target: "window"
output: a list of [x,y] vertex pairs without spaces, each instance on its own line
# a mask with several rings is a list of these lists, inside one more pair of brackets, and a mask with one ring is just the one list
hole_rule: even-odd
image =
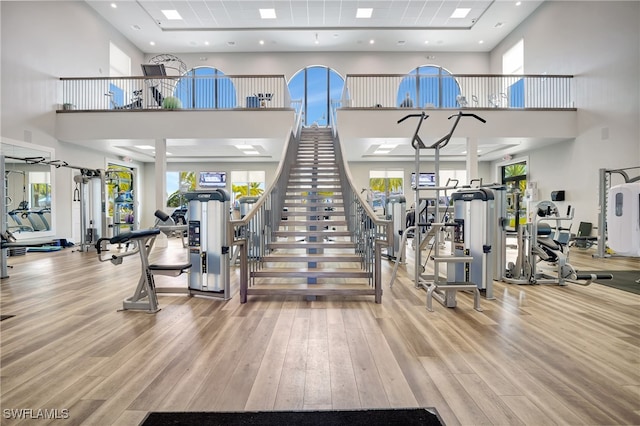
[[428,107],[445,108],[458,108],[458,97],[461,93],[459,85],[455,78],[448,71],[441,67],[428,65],[419,67],[411,71],[409,76],[405,77],[401,82],[398,89],[397,98],[397,106],[409,103],[406,99],[409,98],[412,105],[418,108]]
[[[110,41],[109,48],[109,56],[110,62],[109,77],[116,77],[131,76],[131,58],[114,44]],[[116,105],[121,106],[126,104],[125,94],[122,88],[112,82],[110,82],[108,90],[112,95],[111,102],[112,109]]]
[[[524,42],[521,38],[517,43],[503,54],[502,61],[503,74],[508,75],[520,75],[524,74]],[[517,78],[514,83],[505,88],[510,107],[515,108],[524,107],[524,80],[521,78]]]
[[265,190],[266,171],[231,171],[231,184],[232,192],[231,196],[233,205],[237,207],[237,201],[240,197],[247,196],[261,196]]
[[371,170],[369,173],[369,186],[368,201],[374,209],[384,209],[387,200],[389,196],[404,194],[404,170]]
[[304,120],[303,125],[308,126],[314,124],[321,126],[326,126],[331,125],[330,121],[331,101],[340,99],[344,85],[344,79],[336,72],[328,67],[320,66],[312,66],[305,68],[294,75],[290,80],[288,84],[291,100],[302,100],[302,110],[304,114]]
[[184,109],[222,109],[235,108],[237,104],[236,99],[236,91],[231,79],[225,77],[223,72],[215,68],[209,67],[199,67],[189,70],[185,75],[186,78],[180,79],[175,88],[175,96],[179,98]]
[[29,172],[30,204],[32,208],[51,208],[51,195],[50,172]]
[[191,191],[195,191],[196,187],[196,173],[191,171],[187,172],[181,171],[183,172],[166,172],[167,207],[171,207],[178,208],[186,205],[186,200],[184,197],[184,193]]
[[516,215],[519,217],[518,224],[522,225],[526,224],[527,218],[527,213],[526,204],[523,199],[527,185],[527,165],[526,161],[506,165],[501,167],[502,182],[506,187],[507,191],[507,216],[509,229],[516,229]]

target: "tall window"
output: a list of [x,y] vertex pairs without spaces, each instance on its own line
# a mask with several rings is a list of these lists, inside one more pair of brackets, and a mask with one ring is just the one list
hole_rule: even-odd
[[[109,58],[110,62],[109,77],[127,77],[131,75],[131,61],[130,57],[114,44],[110,41],[109,48]],[[129,102],[130,99],[125,97],[132,95],[125,95],[124,90],[117,85],[111,82],[108,89],[111,94],[113,103],[111,104],[112,108],[114,104],[121,106]]]
[[[408,104],[413,107],[420,108],[426,107],[447,108],[454,108],[458,107],[458,97],[461,93],[457,80],[448,71],[441,67],[428,65],[419,67],[411,71],[409,76],[405,77],[401,82],[398,89],[397,98],[397,106],[404,106]],[[407,97],[411,100],[406,102]]]
[[374,209],[384,209],[389,196],[398,195],[402,195],[404,192],[404,170],[371,170],[369,173],[369,188],[368,201]]
[[181,207],[186,205],[186,200],[183,194],[190,191],[195,191],[196,187],[196,173],[191,171],[187,172],[181,171],[183,172],[166,172],[167,207]]
[[[524,74],[524,40],[522,38],[503,54],[502,63],[503,74],[508,75],[520,75]],[[520,78],[514,78],[514,83],[508,83],[508,85],[505,89],[506,95],[509,102],[509,106],[513,108],[520,108],[524,107],[524,92],[525,90],[524,79]]]
[[292,100],[301,100],[304,117],[303,125],[308,126],[315,124],[319,126],[326,126],[331,125],[330,119],[331,103],[334,100],[339,100],[344,86],[344,78],[332,69],[322,66],[313,66],[304,68],[294,75],[290,80],[288,84],[290,94]]
[[224,109],[237,107],[236,92],[235,87],[230,79],[224,76],[223,72],[215,68],[209,67],[198,67],[190,70],[184,76],[188,78],[180,79],[175,88],[175,96],[179,98],[184,109]]
[[266,171],[259,171],[253,170],[251,171],[231,171],[232,204],[236,206],[238,199],[243,196],[260,196],[264,193],[266,185]]
[[524,196],[527,185],[527,163],[525,161],[502,166],[502,183],[507,187],[507,213],[508,225],[510,229],[515,229],[516,225],[516,215],[519,219],[517,223],[521,225],[526,224],[527,218],[527,213],[526,204],[524,201]]

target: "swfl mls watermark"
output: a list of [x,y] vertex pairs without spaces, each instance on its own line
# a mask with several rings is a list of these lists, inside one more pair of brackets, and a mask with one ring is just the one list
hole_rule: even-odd
[[2,414],[3,418],[17,420],[45,420],[68,419],[70,418],[69,410],[65,408],[59,409],[42,409],[21,408],[17,409],[3,409]]

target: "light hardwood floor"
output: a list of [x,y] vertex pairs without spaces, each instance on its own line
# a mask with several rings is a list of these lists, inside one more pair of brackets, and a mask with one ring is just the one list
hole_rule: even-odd
[[[473,310],[471,294],[458,294],[458,307],[450,310],[434,302],[435,313],[426,311],[426,291],[415,288],[411,279],[412,264],[400,268],[397,281],[390,289],[391,262],[385,266],[383,304],[375,304],[372,297],[329,298],[307,301],[299,297],[254,296],[241,306],[237,292],[237,271],[232,267],[234,297],[227,301],[177,295],[159,295],[162,310],[156,314],[118,311],[124,298],[132,294],[140,273],[137,258],[127,258],[121,266],[98,262],[95,252],[79,253],[68,248],[56,253],[34,253],[10,258],[10,278],[1,281],[1,312],[16,316],[1,322],[1,424],[48,424],[45,420],[18,421],[6,418],[10,409],[67,410],[69,418],[51,423],[99,425],[137,425],[149,411],[200,411],[348,409],[402,407],[435,407],[447,425],[539,425],[552,424],[597,425],[640,424],[640,296],[595,284],[588,286],[518,286],[495,282],[496,301],[482,300],[483,313]],[[572,265],[585,269],[640,269],[639,259],[591,259],[591,252],[571,252]],[[185,255],[178,240],[171,240],[168,249],[153,251],[156,257],[178,260]],[[187,285],[185,276],[158,279],[158,285]]]

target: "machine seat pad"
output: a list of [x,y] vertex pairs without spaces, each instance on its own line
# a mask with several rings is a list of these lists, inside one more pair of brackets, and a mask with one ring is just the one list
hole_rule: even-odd
[[110,244],[119,244],[124,243],[132,239],[139,239],[155,235],[160,233],[160,229],[146,229],[142,230],[136,230],[128,232],[122,233],[113,237],[109,240]]
[[183,271],[188,269],[191,268],[192,264],[190,263],[185,263],[187,264],[163,265],[153,264],[149,265],[149,269],[153,271]]
[[561,247],[556,241],[551,238],[538,238],[537,241],[542,245],[552,250],[559,250],[562,248]]

